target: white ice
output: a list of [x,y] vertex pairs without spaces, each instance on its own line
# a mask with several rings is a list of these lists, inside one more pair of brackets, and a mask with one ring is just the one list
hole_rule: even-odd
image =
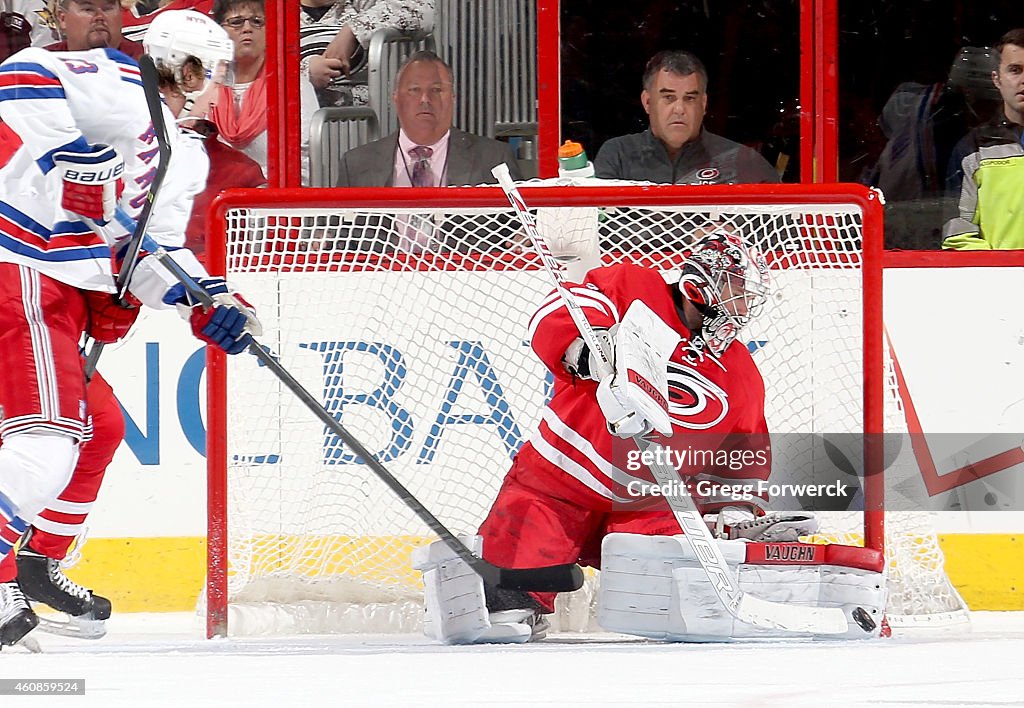
[[0,697],[0,706],[170,706],[192,708],[203,706],[598,706],[602,705],[825,706],[1024,706],[1024,613],[974,613],[972,633],[953,637],[878,640],[858,643],[809,642],[688,645],[669,645],[613,635],[562,634],[542,643],[518,646],[443,647],[414,636],[326,636],[205,640],[197,619],[183,615],[114,615],[106,637],[92,642],[33,632],[44,651],[39,655],[11,646],[0,652],[0,677],[24,679],[86,679],[85,697]]

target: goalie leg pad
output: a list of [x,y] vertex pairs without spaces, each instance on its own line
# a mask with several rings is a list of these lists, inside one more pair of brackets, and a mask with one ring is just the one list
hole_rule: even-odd
[[[755,627],[738,621],[723,606],[684,536],[660,537],[629,534],[608,534],[602,545],[602,570],[598,601],[597,622],[603,629],[667,641],[724,641],[747,638],[786,638],[814,636]],[[745,563],[747,543],[736,540],[719,540],[719,545],[729,566],[737,573],[740,588],[753,596],[770,601],[822,607],[842,607],[847,615],[849,630],[844,634],[823,636],[833,639],[858,639],[879,636],[886,597],[884,578],[881,573],[836,565],[758,565]]]
[[[415,551],[413,555],[413,567],[422,572],[425,589],[424,633],[427,637],[448,644],[499,643],[524,643],[534,638],[542,638],[546,626],[538,622],[538,616],[534,608],[508,609],[492,612],[488,610],[484,585],[481,577],[444,543],[439,541]],[[481,555],[482,537],[477,536],[461,539],[477,555]]]
[[[416,549],[413,555],[413,568],[422,571],[425,593],[424,634],[428,637],[447,644],[471,644],[490,628],[482,578],[444,543],[439,541],[426,547]],[[478,556],[483,542],[480,536],[472,539],[462,539]]]

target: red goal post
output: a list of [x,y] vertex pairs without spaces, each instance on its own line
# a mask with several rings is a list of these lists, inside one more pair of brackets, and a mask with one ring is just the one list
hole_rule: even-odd
[[[498,187],[426,189],[284,189],[230,190],[216,200],[208,221],[208,268],[230,280],[255,306],[267,329],[261,340],[301,382],[385,457],[385,465],[456,533],[474,533],[518,444],[529,437],[544,399],[543,376],[524,345],[526,320],[549,289],[530,250],[522,247],[508,201]],[[886,432],[886,381],[882,318],[882,206],[878,193],[858,185],[617,186],[525,185],[520,188],[527,205],[543,211],[548,229],[595,228],[605,263],[631,261],[670,272],[680,265],[679,250],[708,223],[732,225],[767,253],[776,287],[773,304],[747,334],[775,406],[768,418],[793,415],[780,425],[785,432]],[[207,355],[209,562],[206,596],[209,635],[226,635],[229,605],[278,608],[294,600],[323,603],[329,632],[336,608],[343,605],[378,631],[369,616],[388,603],[416,603],[417,580],[405,566],[410,548],[434,540],[388,496],[389,491],[328,437],[309,412],[297,409],[269,372],[259,371],[251,357],[227,357],[211,348]],[[880,550],[885,544],[883,476],[866,474],[865,511],[851,528],[834,533]],[[428,242],[403,251],[406,235],[424,232]]]

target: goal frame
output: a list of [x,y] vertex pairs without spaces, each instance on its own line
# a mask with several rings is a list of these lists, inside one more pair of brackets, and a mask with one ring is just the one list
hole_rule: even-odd
[[[864,547],[884,551],[884,483],[881,445],[871,444],[884,430],[884,371],[882,311],[883,201],[880,192],[855,184],[774,184],[770,185],[646,186],[520,186],[520,191],[531,208],[585,206],[636,206],[638,201],[651,207],[708,205],[741,206],[764,204],[855,205],[861,210],[862,241],[861,264],[863,320],[863,429],[865,433],[864,518]],[[227,269],[225,241],[228,210],[240,208],[325,209],[508,208],[507,198],[499,187],[453,187],[445,188],[354,188],[336,189],[286,188],[227,190],[214,201],[207,216],[207,268],[212,275],[224,275]],[[215,347],[207,347],[207,527],[206,636],[228,636],[227,404],[228,394],[227,355]]]

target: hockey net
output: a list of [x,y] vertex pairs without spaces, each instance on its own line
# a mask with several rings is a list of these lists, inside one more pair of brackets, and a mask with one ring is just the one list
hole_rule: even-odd
[[[533,432],[550,389],[550,378],[527,344],[527,322],[551,285],[498,188],[458,188],[434,192],[428,205],[412,201],[413,190],[261,190],[222,197],[218,213],[228,279],[255,304],[266,332],[260,340],[429,509],[454,533],[473,534],[490,507],[515,451]],[[422,620],[422,584],[409,562],[413,548],[436,540],[425,525],[284,387],[252,357],[212,357],[210,376],[210,565],[207,597],[210,633],[253,633],[417,631]],[[694,188],[565,186],[556,182],[524,184],[523,197],[537,210],[542,233],[585,242],[596,232],[603,264],[631,261],[670,274],[679,270],[681,248],[717,224],[732,227],[769,255],[773,294],[769,307],[743,334],[766,381],[768,426],[775,435],[904,432],[899,395],[882,352],[880,206],[872,193],[859,188],[786,185]],[[926,512],[895,512],[885,515],[891,624],[949,624],[965,617],[964,605],[944,574],[942,556]],[[878,546],[882,541],[882,512],[824,512],[820,541]],[[587,628],[598,574],[593,572],[586,588],[559,601],[561,629]],[[775,453],[772,468],[791,475],[820,461]],[[878,352],[874,365],[865,363],[865,341]],[[210,244],[211,269],[216,271],[220,248]],[[883,494],[866,484],[868,497]]]

